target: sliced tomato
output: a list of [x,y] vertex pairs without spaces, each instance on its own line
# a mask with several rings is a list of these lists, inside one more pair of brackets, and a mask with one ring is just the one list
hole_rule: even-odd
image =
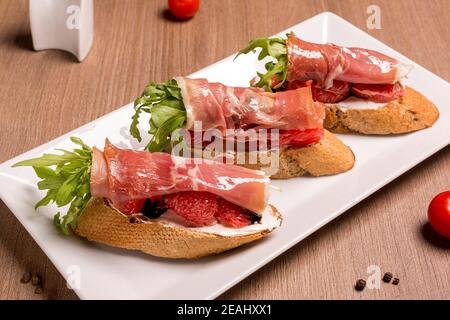
[[219,197],[218,202],[218,209],[216,215],[217,220],[223,225],[227,227],[234,228],[241,228],[249,225],[253,223],[253,217],[248,211],[237,205],[223,199]]
[[404,95],[404,89],[400,83],[390,84],[355,84],[347,82],[335,80],[332,87],[325,90],[315,83],[312,83],[311,80],[305,81],[296,81],[298,80],[286,83],[285,90],[291,90],[302,87],[311,86],[314,101],[315,100],[324,103],[337,103],[347,98],[351,94],[361,98],[380,103],[392,101]]
[[324,134],[324,128],[316,128],[318,129],[296,130],[280,130],[280,146],[288,146],[303,147],[319,142],[323,138]]
[[311,80],[302,81],[298,80],[293,81],[285,82],[285,90],[294,90],[298,88],[309,86],[311,86],[313,85],[313,81]]
[[336,103],[345,99],[350,95],[350,91],[352,84],[348,82],[334,80],[331,88],[327,89],[323,89],[317,85],[312,86],[312,92],[314,100],[324,103]]
[[332,88],[327,89],[323,89],[317,84],[311,80],[303,81],[299,81],[297,80],[289,82],[286,86],[286,89],[289,90],[300,88],[302,87],[311,86],[311,89],[314,101],[318,101],[324,103],[336,103],[345,99],[350,95],[350,91],[352,84],[344,81],[334,80]]
[[120,204],[120,208],[117,208],[120,212],[126,215],[130,215],[141,212],[141,210],[143,207],[146,199],[142,199],[138,200],[130,200],[124,203],[122,203]]
[[[279,130],[279,141],[278,146],[283,147],[288,146],[303,147],[319,142],[323,138],[324,134],[324,128],[313,128],[315,129],[297,130]],[[195,133],[191,132],[191,146],[201,145],[204,148],[213,142],[211,141],[200,141],[195,144],[194,134]],[[271,132],[270,128],[267,132],[267,144],[262,145],[270,148],[273,144],[271,140]],[[222,140],[224,151],[226,147],[225,141]],[[248,152],[249,145],[247,140],[246,145],[246,149]]]
[[181,192],[167,195],[165,199],[165,203],[169,209],[173,210],[179,216],[186,220],[190,226],[197,227],[214,225],[217,221],[215,217],[218,209],[218,200],[216,195],[206,192],[191,191],[187,192]]
[[316,102],[317,101],[324,103],[336,103],[343,100],[349,96],[352,84],[347,82],[335,80],[334,79],[333,86],[327,89],[323,89],[318,85],[310,80],[307,81],[292,81],[287,84],[286,87],[287,90],[295,89],[300,87],[311,86],[313,98]]
[[353,84],[351,91],[355,96],[376,102],[388,102],[396,99],[404,95],[404,89],[399,82],[392,84]]

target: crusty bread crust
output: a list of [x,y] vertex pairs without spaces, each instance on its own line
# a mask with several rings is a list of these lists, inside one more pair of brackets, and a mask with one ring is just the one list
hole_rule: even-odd
[[386,104],[385,106],[378,109],[346,109],[336,104],[327,104],[325,109],[326,111],[326,117],[324,123],[324,127],[335,133],[347,133],[352,132],[366,134],[396,134],[414,131],[430,127],[435,123],[439,116],[439,111],[433,103],[420,93],[409,87],[406,87],[404,96]]
[[[169,258],[197,258],[208,255],[218,253],[238,247],[261,238],[271,231],[266,230],[250,235],[229,237],[206,233],[194,232],[186,228],[169,226],[149,221],[144,221],[126,216],[113,209],[103,198],[94,198],[89,201],[85,210],[77,223],[76,234],[89,240],[121,248],[132,250],[138,250],[154,256]],[[281,221],[281,215],[275,208],[271,206],[274,215]]]
[[[323,138],[320,142],[310,146],[300,148],[290,147],[281,150],[279,157],[279,168],[277,172],[270,177],[273,179],[284,179],[306,175],[319,176],[332,175],[344,172],[353,168],[355,161],[355,157],[351,149],[347,146],[333,134],[326,130]],[[258,162],[257,164],[245,164],[244,166],[251,169],[262,169],[266,166]]]

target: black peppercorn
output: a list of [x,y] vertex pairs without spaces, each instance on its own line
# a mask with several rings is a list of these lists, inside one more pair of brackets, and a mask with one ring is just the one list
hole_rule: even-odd
[[32,276],[30,272],[25,272],[22,277],[20,281],[22,283],[27,283],[31,281]]
[[261,220],[262,218],[263,217],[249,210],[246,210],[246,212],[250,217],[251,222],[252,224],[257,223],[259,223]]
[[163,201],[161,201],[157,199],[154,200],[146,199],[144,203],[143,207],[141,211],[143,215],[149,218],[154,218],[152,219],[158,218],[164,213],[168,210],[167,209],[164,205]]
[[398,285],[399,283],[399,278],[394,278],[392,284],[394,285]]
[[382,280],[386,283],[389,283],[392,279],[393,276],[392,273],[388,272],[387,271],[384,275]]
[[42,283],[41,276],[36,274],[34,274],[31,279],[31,282],[33,286],[38,286]]
[[366,285],[366,281],[362,279],[361,279],[357,280],[357,281],[355,285],[355,289],[358,291],[362,291],[365,287]]
[[42,294],[43,290],[42,286],[37,286],[35,289],[34,293],[37,294]]
[[131,218],[130,216],[129,223],[136,223],[137,222],[137,218],[133,216]]

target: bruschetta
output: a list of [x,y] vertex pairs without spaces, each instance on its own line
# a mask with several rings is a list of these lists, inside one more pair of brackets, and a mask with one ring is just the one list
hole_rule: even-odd
[[54,218],[55,225],[65,234],[74,234],[89,240],[125,249],[138,250],[151,255],[169,258],[195,258],[225,251],[262,238],[281,224],[282,216],[274,207],[268,204],[269,194],[269,179],[263,172],[207,160],[175,157],[167,153],[153,153],[116,148],[107,139],[103,151],[88,146],[79,139],[71,139],[81,147],[70,151],[62,150],[64,154],[45,154],[41,157],[16,163],[15,167],[32,166],[40,179],[37,186],[42,190],[47,190],[46,196],[36,204],[36,208],[55,202],[58,207],[70,205],[66,214],[57,213]]

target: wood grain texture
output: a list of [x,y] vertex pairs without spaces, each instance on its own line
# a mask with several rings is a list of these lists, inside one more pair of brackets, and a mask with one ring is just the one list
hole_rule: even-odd
[[[166,18],[164,12],[166,1],[142,0],[95,0],[95,36],[93,49],[83,63],[76,63],[72,55],[58,51],[32,52],[26,0],[0,0],[0,162],[26,151],[132,101],[149,81],[163,81],[173,76],[189,74],[236,51],[254,37],[271,35],[325,10],[334,12],[448,81],[450,77],[450,62],[448,58],[450,35],[448,28],[450,5],[449,0],[369,0],[315,0],[307,1],[245,0],[202,0],[202,7],[195,19],[185,22],[175,22]],[[385,299],[450,298],[450,244],[433,238],[425,224],[427,203],[435,194],[450,187],[450,151],[447,147],[341,216],[221,296],[225,299],[286,299],[309,298],[355,299],[378,298]],[[2,202],[0,203],[0,299],[76,299],[75,294],[66,288],[64,281],[48,259]],[[358,278],[367,277],[366,270],[370,264],[379,265],[383,271],[391,271],[400,278],[400,286],[384,285],[378,290],[353,291],[353,284]],[[43,295],[34,295],[34,288],[19,281],[25,269],[43,274],[45,283]],[[367,5],[377,3],[382,9],[382,30],[366,30]],[[338,192],[323,197],[339,197]]]

